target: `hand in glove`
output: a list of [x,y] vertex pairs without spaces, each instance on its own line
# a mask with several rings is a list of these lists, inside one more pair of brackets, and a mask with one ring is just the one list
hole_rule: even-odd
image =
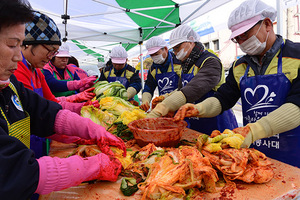
[[88,89],[87,89],[82,92],[81,92],[77,94],[66,97],[66,101],[76,103],[84,102],[88,101],[92,99],[97,95],[94,93],[93,92],[95,88],[93,87]]
[[97,100],[93,101],[88,101],[83,104],[83,106],[93,105],[94,107],[99,108],[100,106],[99,101]]
[[255,140],[267,137],[266,132],[263,126],[261,126],[259,122],[254,122],[256,123],[250,123],[243,127],[240,127],[233,129],[233,133],[234,132],[238,134],[240,134],[245,137],[243,144],[240,146],[246,148],[250,146]]
[[97,77],[93,76],[89,77],[88,77],[81,80],[69,81],[68,80],[67,85],[68,89],[72,91],[73,90],[79,90],[81,92],[88,88],[89,88],[94,85],[94,81],[96,81]]
[[158,103],[156,107],[147,115],[147,118],[155,118],[163,116],[174,116],[174,112],[180,108],[180,106],[184,105],[186,103],[186,99],[184,95],[181,91],[176,91],[170,95],[166,98],[163,96],[158,97],[158,99],[165,99],[160,103]]
[[129,102],[135,106],[139,106],[139,103],[138,102],[134,100],[130,100]]
[[165,98],[163,95],[161,96],[155,97],[152,101],[152,109],[154,109],[158,103],[162,102]]
[[139,108],[145,111],[148,111],[150,108],[149,102],[147,102],[143,103],[143,104],[139,106]]
[[78,185],[82,182],[87,181],[98,179],[99,180],[116,181],[121,171],[122,167],[121,162],[114,157],[101,153],[91,157],[82,158],[79,156],[72,156],[68,158],[63,158],[44,156],[37,160],[39,164],[39,181],[37,189],[35,193],[42,194],[47,194],[53,191],[58,191],[74,186]]
[[105,130],[105,128],[99,125],[94,123],[91,119],[81,117],[81,116],[68,110],[60,110],[57,114],[55,119],[54,130],[57,134],[61,134],[77,136],[87,140],[94,140],[99,147],[102,152],[107,154],[114,155],[109,146],[115,146],[123,151],[123,155],[126,156],[126,148],[124,143],[122,139],[112,134]]
[[189,103],[186,104],[180,107],[176,114],[174,118],[175,121],[180,121],[184,119],[186,117],[195,117],[199,115],[199,112],[197,108],[196,109],[196,105]]

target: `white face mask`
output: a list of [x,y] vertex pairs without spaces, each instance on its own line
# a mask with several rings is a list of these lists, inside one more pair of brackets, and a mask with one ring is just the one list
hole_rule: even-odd
[[158,54],[160,55],[151,56],[152,59],[155,64],[163,64],[165,60],[165,58],[163,58],[162,54]]
[[187,51],[183,50],[185,49],[183,48],[176,54],[176,58],[179,60],[183,61],[184,57],[186,56],[188,52],[191,47],[191,45]]
[[257,55],[261,54],[266,47],[266,42],[268,38],[269,34],[269,31],[268,33],[265,42],[261,43],[256,36],[260,29],[263,23],[262,23],[259,28],[256,34],[252,36],[241,44],[239,44],[240,47],[242,51],[249,55]]

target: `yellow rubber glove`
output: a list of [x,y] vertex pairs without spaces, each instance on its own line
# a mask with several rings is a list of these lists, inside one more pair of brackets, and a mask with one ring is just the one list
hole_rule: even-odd
[[136,89],[132,87],[128,87],[127,92],[128,100],[134,97],[137,93]]
[[242,145],[243,147],[247,147],[249,146],[255,141],[259,139],[270,137],[274,135],[288,131],[293,129],[299,126],[300,124],[300,109],[297,105],[290,103],[285,103],[277,109],[267,115],[267,116],[263,117],[254,123],[250,123],[245,126],[250,128],[249,133],[244,136],[245,138],[244,142]]
[[199,112],[199,117],[201,117],[205,118],[214,117],[220,114],[222,110],[222,107],[220,102],[217,98],[213,97],[210,97],[201,102],[197,104],[196,103],[196,107]]

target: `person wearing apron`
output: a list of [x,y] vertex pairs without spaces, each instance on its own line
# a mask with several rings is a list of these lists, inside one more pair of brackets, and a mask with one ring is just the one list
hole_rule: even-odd
[[[285,100],[291,87],[291,83],[282,71],[282,50],[284,47],[284,43],[282,43],[278,58],[278,65],[277,74],[270,74],[251,77],[247,77],[250,66],[248,65],[244,75],[241,79],[240,83],[243,115],[243,119],[244,125],[251,123],[275,110],[285,103]],[[295,164],[300,167],[300,157],[297,151],[300,146],[300,127],[298,127],[288,131],[267,138],[256,140],[251,146],[264,153],[269,157],[290,164]],[[256,95],[252,96],[250,93],[254,91]]]
[[[124,142],[119,138],[106,131],[103,127],[66,109],[62,109],[62,106],[55,102],[45,99],[35,92],[27,88],[13,75],[19,64],[29,71],[22,61],[22,50],[26,48],[25,54],[32,53],[37,59],[28,60],[27,64],[42,68],[44,63],[48,61],[60,45],[60,33],[53,20],[44,14],[33,11],[28,2],[20,1],[1,0],[0,19],[6,19],[4,23],[0,23],[0,66],[0,177],[0,189],[1,199],[31,199],[34,194],[46,194],[79,185],[80,183],[97,179],[108,181],[116,181],[122,168],[121,163],[111,155],[110,145],[122,150],[125,157],[126,149]],[[45,156],[37,159],[30,147],[30,134],[42,137],[66,134],[95,142],[103,153],[84,159],[77,155],[64,158]],[[44,45],[32,44],[34,38],[34,42],[42,38]],[[39,68],[34,74],[41,78]],[[34,86],[36,76],[32,76],[32,81]],[[29,78],[28,84],[32,83]]]
[[168,51],[166,41],[162,38],[158,36],[155,36],[148,40],[146,44],[146,49],[148,50],[147,55],[150,55],[153,62],[152,66],[148,72],[147,79],[144,86],[142,97],[142,104],[140,108],[146,111],[148,111],[150,107],[150,103],[154,93],[155,89],[158,88],[159,96],[167,94],[172,92],[177,89],[180,75],[180,61],[176,59],[176,58],[173,52]]
[[68,60],[71,56],[69,53],[69,46],[65,43],[60,46],[59,52],[43,67],[43,72],[46,80],[51,90],[55,97],[68,96],[76,94],[85,90],[93,86],[94,82],[98,78],[95,76],[88,77],[87,73],[82,69],[72,64],[67,64]]
[[[215,117],[207,118],[205,118],[191,117],[184,120],[188,122],[188,128],[210,135],[214,130],[218,130],[222,132],[226,129],[233,129],[237,127],[238,127],[236,119],[234,114],[232,110],[230,109],[225,111],[221,114]],[[182,88],[186,85],[194,78],[194,74],[195,66],[192,67],[192,72],[190,73],[185,74],[181,73]],[[200,99],[194,102],[195,104],[201,102],[206,99],[206,98],[211,97],[214,95],[215,91],[212,89],[201,97]],[[208,52],[204,52],[204,55],[209,54]],[[213,55],[208,55],[211,56]]]
[[[244,126],[234,129],[235,132],[242,134],[245,138],[242,147],[253,147],[264,153],[269,157],[300,168],[300,154],[298,153],[300,149],[300,73],[300,43],[294,43],[289,40],[284,40],[281,36],[274,33],[273,26],[273,22],[276,17],[276,10],[270,6],[258,0],[255,1],[247,0],[232,12],[229,19],[228,25],[232,32],[231,38],[234,42],[238,43],[241,49],[247,54],[233,63],[233,67],[229,71],[226,81],[218,90],[214,96],[196,105],[185,105],[180,109],[175,117],[175,121],[187,116],[196,116],[203,117],[210,116],[215,116],[224,110],[230,108],[241,98],[242,102],[243,120]],[[242,13],[248,13],[247,17]]]
[[[198,40],[198,35],[189,25],[181,25],[172,32],[170,38],[170,46],[172,47],[177,59],[182,61],[181,65],[182,67],[178,90],[166,98],[160,103],[149,113],[147,118],[165,116],[170,111],[177,111],[183,104],[190,102],[199,102],[213,95],[217,88],[225,82],[223,67],[218,57],[214,54],[204,49],[203,45]],[[186,119],[190,128],[210,135],[213,130],[218,130],[222,131],[227,128],[237,128],[237,123],[233,112],[230,110],[217,117],[204,119],[192,117],[192,118]]]
[[[30,149],[32,149],[35,153],[36,158],[39,158],[43,156],[48,155],[49,147],[49,143],[48,139],[39,137],[35,135],[30,135]],[[40,95],[42,98],[43,96],[43,90],[41,85],[36,87],[34,83],[33,84],[33,79],[34,78],[30,77],[30,82],[31,86],[33,89],[33,91]],[[35,79],[40,80],[40,78],[37,71],[36,72],[35,68],[33,72]],[[26,69],[30,69],[26,60],[23,55],[23,58],[22,63],[28,68]],[[36,82],[41,83],[41,81],[38,81]],[[15,91],[14,89],[13,91]],[[29,130],[30,132],[30,129]]]
[[[80,111],[84,103],[71,103],[75,99],[82,99],[88,100],[85,98],[78,98],[84,93],[80,93],[72,96],[66,97],[55,97],[52,93],[48,86],[44,76],[40,69],[35,67],[25,59],[25,57],[22,53],[23,58],[22,61],[18,62],[18,67],[16,71],[15,70],[15,75],[19,81],[23,83],[25,87],[35,92],[41,96],[47,99],[61,104],[64,109],[67,109],[80,114]],[[30,135],[31,143],[30,148],[35,152],[35,156],[38,158],[42,156],[48,155],[49,147],[49,143],[50,143],[49,139],[39,137],[35,135]],[[76,138],[64,137],[59,138],[51,138],[61,142],[66,142],[66,140],[75,139],[79,140],[76,136]],[[26,57],[27,59],[32,60],[33,54],[25,52]],[[23,49],[23,51],[27,51],[31,49]],[[33,63],[35,66],[36,64],[34,61]],[[41,60],[45,58],[40,58]],[[38,59],[33,59],[37,61]]]
[[141,84],[141,80],[139,76],[138,71],[133,67],[126,63],[127,62],[127,58],[128,56],[126,51],[124,47],[119,46],[115,46],[111,51],[111,55],[110,53],[112,64],[112,65],[105,67],[102,72],[100,76],[99,81],[117,82],[115,81],[117,81],[124,85],[127,90],[128,100],[133,100],[134,96],[140,91],[142,87]]

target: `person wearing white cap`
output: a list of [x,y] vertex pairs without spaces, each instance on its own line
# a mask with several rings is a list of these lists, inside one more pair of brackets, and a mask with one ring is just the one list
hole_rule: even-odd
[[158,87],[159,95],[163,95],[171,92],[177,89],[178,85],[178,81],[180,76],[180,67],[181,69],[180,61],[176,59],[174,53],[168,50],[166,41],[162,38],[158,36],[154,36],[147,41],[146,46],[147,51],[148,49],[147,55],[150,55],[153,61],[153,63],[148,73],[146,82],[143,90],[142,99],[142,104],[140,108],[146,111],[150,108],[150,103],[154,93],[155,89]]
[[110,55],[112,63],[112,64],[104,68],[101,73],[99,81],[117,82],[115,81],[117,81],[123,84],[127,90],[128,100],[132,100],[135,95],[140,91],[142,87],[140,78],[138,72],[135,68],[128,64],[127,63],[127,59],[128,55],[124,47],[120,46],[115,46],[111,51]]
[[[198,102],[202,101],[208,97],[212,96],[220,85],[223,84],[225,79],[224,72],[220,59],[214,54],[204,49],[204,47],[200,41],[199,43],[199,36],[189,25],[181,25],[174,30],[173,30],[170,36],[170,46],[173,50],[177,59],[181,60],[181,77],[179,83],[178,90],[172,93],[154,108],[147,116],[148,118],[164,116],[171,111],[176,111],[183,105],[189,102]],[[222,131],[227,128],[231,129],[237,127],[237,123],[232,110],[229,110],[217,117],[204,119],[198,118],[191,118],[187,119],[190,128],[203,133],[210,134],[215,129]]]
[[47,82],[52,92],[56,97],[65,96],[69,96],[90,88],[94,83],[96,76],[88,77],[87,73],[82,69],[72,64],[67,64],[69,59],[71,56],[69,53],[69,46],[65,43],[60,46],[57,56],[56,54],[43,68],[43,72],[45,76]]
[[266,154],[267,156],[292,165],[300,167],[300,107],[300,43],[294,43],[275,34],[273,28],[273,22],[276,16],[276,10],[270,6],[258,0],[249,0],[244,2],[232,12],[228,21],[228,27],[232,32],[231,39],[239,44],[240,48],[247,54],[234,62],[225,83],[218,90],[214,97],[209,98],[197,105],[187,104],[180,109],[175,117],[176,121],[187,116],[209,117],[218,115],[221,112],[235,105],[240,97],[242,100],[243,120],[244,126],[234,130],[246,136],[242,146],[247,147],[251,144],[255,148]]

